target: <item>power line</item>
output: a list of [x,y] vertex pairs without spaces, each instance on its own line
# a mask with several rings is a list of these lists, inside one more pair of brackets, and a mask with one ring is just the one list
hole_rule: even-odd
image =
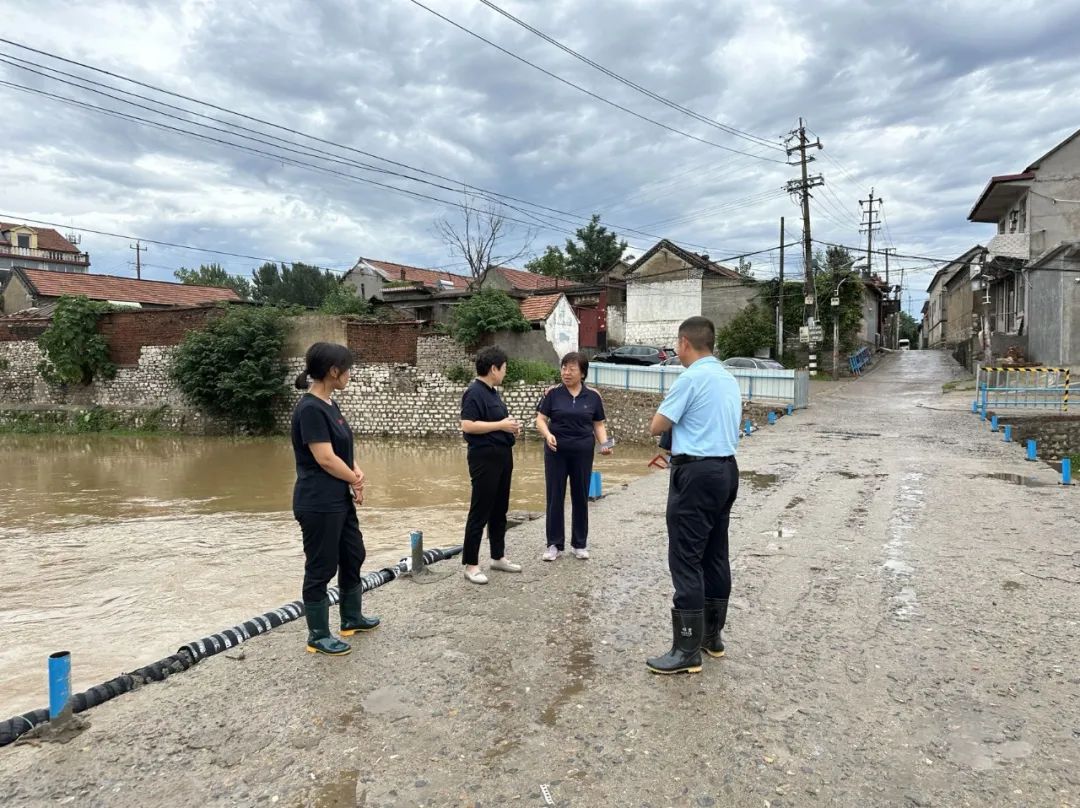
[[556,80],[605,104],[673,133],[678,134],[704,144],[737,154],[779,164],[786,164],[785,160],[776,159],[726,146],[697,136],[635,111],[591,91],[552,72],[499,45],[416,0],[407,0],[409,2],[467,34],[483,42],[516,60]]
[[[118,88],[5,54],[0,54],[8,58],[0,58],[0,62],[66,85],[97,94],[128,105],[190,125],[200,127],[226,135],[260,143],[269,147],[324,161],[389,175],[430,186],[438,189],[457,193],[459,189],[342,157],[312,147],[290,148],[299,144],[256,130],[141,95]],[[161,129],[198,138],[304,168],[320,171],[418,198],[437,202],[458,208],[462,207],[460,203],[419,193],[395,186],[314,165],[305,161],[282,156],[185,129],[171,126],[152,120],[51,93],[33,87],[0,81],[0,85],[7,86],[27,92],[39,94],[65,103]],[[576,232],[551,223],[551,217],[544,216],[544,220],[537,219],[535,214],[503,201],[512,200],[538,209],[556,214],[563,223],[576,226],[583,218],[572,213],[463,183],[462,187],[527,216],[533,220],[528,222],[504,216],[508,221],[532,227],[537,224],[564,234],[574,236]],[[193,121],[89,87],[46,74],[20,64],[14,64],[6,60],[11,59],[102,87],[161,106],[248,132],[252,132],[289,145],[281,146],[262,139]],[[457,182],[449,178],[399,163],[344,146],[339,146],[374,158],[405,167],[409,170],[442,179],[448,182]],[[608,223],[613,230],[659,240],[662,236],[614,223]],[[184,99],[216,109],[225,109],[181,95]],[[712,249],[708,246],[690,242],[683,242],[700,249]],[[157,90],[170,95],[177,95],[166,90]],[[242,114],[226,110],[231,114],[248,117]],[[140,85],[144,83],[120,77]],[[53,57],[67,62],[63,57]],[[271,127],[277,125],[267,122]],[[1,38],[0,42],[9,42]],[[87,66],[91,70],[99,69]],[[297,131],[284,128],[290,132]]]
[[577,59],[621,83],[671,108],[681,112],[699,121],[757,145],[762,145],[782,152],[786,151],[781,145],[710,118],[656,93],[620,75],[567,46],[505,10],[489,0],[479,0],[482,4]]
[[[122,234],[85,227],[78,227],[24,217],[6,213],[0,213],[1,216],[10,221],[23,221],[48,227],[61,228],[108,237],[145,243],[154,245],[242,259],[258,261],[264,263],[307,263],[302,262],[237,253],[215,249],[154,239],[128,234]],[[345,270],[317,266],[316,268],[336,272],[345,272]]]

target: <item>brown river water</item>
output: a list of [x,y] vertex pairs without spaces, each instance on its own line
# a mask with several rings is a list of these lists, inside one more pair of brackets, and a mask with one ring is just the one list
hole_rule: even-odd
[[[179,646],[300,597],[303,557],[299,531],[290,511],[294,468],[287,439],[237,440],[214,438],[79,436],[0,436],[0,467],[5,489],[0,511],[0,720],[47,703],[46,659],[51,651],[72,651],[72,686],[76,692],[175,652]],[[368,480],[360,518],[368,555],[364,572],[408,556],[410,529],[422,528],[426,547],[459,545],[470,494],[463,443],[454,440],[414,442],[370,438],[358,441],[358,461]],[[511,509],[542,512],[544,505],[542,444],[528,441],[516,447]],[[621,445],[614,455],[595,460],[607,491],[642,476],[655,452],[646,446]],[[538,562],[543,548],[538,546],[528,562]]]

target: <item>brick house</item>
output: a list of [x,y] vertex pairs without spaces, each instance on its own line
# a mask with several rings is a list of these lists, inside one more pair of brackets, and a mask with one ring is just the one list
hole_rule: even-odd
[[0,287],[4,284],[14,268],[42,269],[63,272],[87,273],[90,265],[89,255],[79,250],[76,244],[55,230],[7,222],[0,222]]
[[471,277],[446,271],[429,269],[361,257],[356,263],[343,277],[343,282],[353,286],[360,297],[366,300],[386,300],[384,293],[387,289],[408,288],[422,288],[433,292],[442,291],[467,291],[470,286]]
[[128,278],[115,276],[64,272],[16,267],[2,288],[3,303],[2,314],[9,314],[34,308],[43,316],[48,316],[61,296],[85,296],[92,300],[107,302],[128,308],[152,309],[180,306],[194,306],[223,302],[243,302],[232,289]]

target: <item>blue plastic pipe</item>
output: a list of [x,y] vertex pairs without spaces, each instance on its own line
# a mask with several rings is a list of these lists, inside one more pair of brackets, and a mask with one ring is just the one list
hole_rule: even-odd
[[998,418],[996,414],[991,417],[991,431],[995,432],[999,431]]
[[744,423],[744,433],[746,436],[750,436],[752,432],[752,423],[750,419],[746,419]]
[[1037,461],[1037,445],[1035,439],[1028,439],[1026,444],[1027,450],[1026,461]]
[[788,404],[787,407],[787,415],[790,416],[793,414],[793,410],[794,408],[792,404]]
[[70,703],[71,695],[70,676],[71,664],[69,651],[61,651],[50,654],[48,662],[49,698],[49,720],[56,720]]
[[1012,425],[1004,425],[1004,436],[1003,438],[1004,442],[1012,442]]
[[769,411],[767,418],[769,425],[774,425],[776,422],[776,415],[774,411]]
[[1071,459],[1067,457],[1062,459],[1062,484],[1067,486],[1072,484],[1071,477]]
[[588,496],[591,499],[599,499],[602,495],[602,482],[601,473],[597,471],[593,471],[591,474]]

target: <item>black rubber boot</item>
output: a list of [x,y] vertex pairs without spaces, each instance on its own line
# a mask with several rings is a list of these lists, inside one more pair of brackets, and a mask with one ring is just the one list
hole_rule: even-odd
[[703,610],[684,610],[672,609],[673,637],[672,649],[665,655],[647,659],[647,666],[651,672],[660,674],[695,673],[702,671],[702,663],[700,651],[703,632]]
[[306,650],[311,653],[320,653],[334,656],[345,655],[351,652],[351,646],[337,638],[332,636],[329,629],[329,600],[325,599],[316,603],[304,603],[308,630],[308,636]]
[[370,631],[376,628],[380,623],[380,618],[373,616],[363,616],[362,611],[362,586],[358,586],[353,589],[341,593],[340,608],[340,632],[342,636],[351,636],[356,633]]
[[728,599],[718,599],[706,598],[704,608],[704,633],[702,641],[702,649],[712,657],[723,657],[725,651],[721,632],[725,625],[728,603]]

